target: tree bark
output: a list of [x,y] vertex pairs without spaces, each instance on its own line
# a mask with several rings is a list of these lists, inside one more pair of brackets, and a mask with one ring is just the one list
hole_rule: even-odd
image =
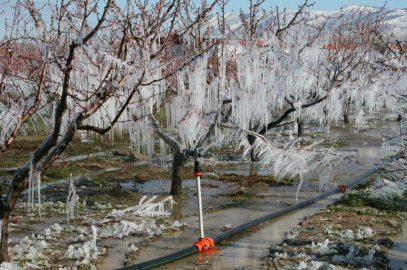
[[298,132],[297,137],[303,139],[304,135],[304,123],[303,121],[299,121],[298,123],[297,121],[297,128]]
[[[248,141],[252,147],[253,145],[254,144],[256,140],[256,136],[252,135],[253,134],[248,134]],[[256,157],[254,149],[252,148],[250,151],[250,158],[251,162],[255,162],[257,161],[257,157]]]
[[170,195],[179,195],[181,194],[182,182],[182,167],[185,161],[185,156],[181,153],[176,153],[178,154],[174,154],[172,170],[172,179]]
[[345,104],[344,113],[343,118],[344,116],[344,124],[349,124],[350,122],[350,106],[349,104]]
[[250,169],[249,176],[252,177],[256,177],[258,176],[257,172],[257,168],[256,164],[252,163],[251,162],[250,167],[249,171]]
[[9,192],[7,196],[7,200],[1,202],[0,216],[2,217],[1,239],[0,248],[0,263],[7,261],[8,262],[10,258],[8,252],[9,228],[9,219],[12,212],[17,202],[20,195],[28,186],[28,178],[27,180],[29,170],[28,167],[28,163],[23,167],[18,169],[15,174],[12,182],[9,188]]
[[9,228],[9,217],[11,212],[9,211],[8,211],[4,213],[4,216],[2,220],[2,224],[1,233],[2,233],[0,247],[0,262],[4,262],[9,261],[8,247],[9,233],[8,226]]

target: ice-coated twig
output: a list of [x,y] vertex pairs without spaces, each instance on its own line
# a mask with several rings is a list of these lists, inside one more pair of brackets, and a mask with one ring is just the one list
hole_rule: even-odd
[[171,214],[171,213],[165,211],[165,204],[169,202],[171,210],[175,202],[172,196],[167,197],[158,202],[154,202],[158,196],[154,196],[147,200],[147,196],[143,196],[140,200],[138,205],[121,210],[117,210],[115,209],[111,212],[109,216],[116,217],[120,217],[132,215],[141,216],[167,216]]

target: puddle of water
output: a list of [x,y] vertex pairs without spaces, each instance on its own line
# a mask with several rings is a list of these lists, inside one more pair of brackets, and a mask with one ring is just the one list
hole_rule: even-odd
[[[215,253],[213,258],[201,258],[203,256],[195,255],[179,264],[189,265],[193,264],[200,263],[204,260],[204,265],[208,265],[212,269],[222,269],[253,268],[258,268],[262,265],[260,259],[268,255],[270,246],[280,244],[284,239],[285,234],[289,232],[291,228],[298,227],[299,222],[306,216],[311,214],[317,210],[331,204],[333,199],[320,201],[310,207],[296,211],[285,216],[272,221],[265,226],[252,233],[248,233],[242,238],[223,243],[215,248],[221,252],[219,253]],[[168,268],[172,268],[171,264]]]
[[[254,232],[246,232],[244,236],[241,235],[236,239],[223,243],[215,248],[220,253],[197,254],[174,263],[164,266],[165,269],[186,269],[200,265],[214,269],[234,269],[248,266],[256,268],[261,267],[261,261],[259,260],[269,254],[269,245],[281,243],[284,238],[285,234],[298,224],[304,217],[330,204],[335,197],[329,199],[320,201],[307,208],[296,211],[272,221]],[[279,211],[285,207],[276,201],[283,199],[289,203],[296,203],[291,191],[289,196],[272,196],[267,202],[263,202],[259,204],[247,204],[234,208],[229,209],[216,213],[212,213],[205,215],[204,220],[205,231],[207,236],[212,237],[222,232],[222,227],[227,223],[231,223],[234,227],[269,213]],[[145,261],[174,252],[175,250],[167,247],[176,247],[182,248],[187,247],[199,239],[198,225],[196,215],[182,220],[191,224],[191,228],[175,234],[170,237],[156,241],[149,246],[140,251],[137,262]],[[301,200],[309,198],[309,195],[303,194]],[[283,193],[281,189],[279,194]]]
[[[247,201],[244,203],[234,202],[228,197],[219,195],[240,190],[238,184],[206,179],[202,179],[204,218],[205,233],[209,236],[214,236],[222,232],[222,228],[227,224],[238,225],[269,213],[278,211],[290,204],[296,203],[295,196],[296,186],[258,187],[253,194],[264,196],[262,200]],[[315,203],[307,208],[293,212],[269,223],[256,231],[245,233],[245,235],[217,247],[220,252],[215,254],[212,259],[196,255],[167,266],[167,269],[182,268],[192,268],[201,265],[213,269],[233,269],[248,266],[256,268],[261,266],[260,258],[268,255],[270,245],[281,243],[286,233],[295,226],[306,216],[317,210],[330,204],[335,197]],[[173,210],[173,217],[180,221],[188,223],[191,227],[154,241],[147,247],[140,250],[138,262],[144,261],[171,253],[176,249],[186,247],[194,243],[198,237],[197,204],[195,193],[196,187],[195,179],[185,179],[183,183],[184,190],[188,196],[183,196]],[[387,129],[382,129],[365,131],[363,135],[356,135],[342,131],[331,136],[330,140],[340,139],[348,144],[343,150],[357,150],[356,159],[364,165],[359,170],[347,176],[345,171],[336,176],[332,188],[347,181],[374,166],[383,156],[379,149],[382,143],[380,134],[393,132],[393,128]],[[108,254],[103,260],[100,269],[114,269],[122,266],[129,244],[140,242],[142,238],[134,237],[123,239],[111,239],[98,241],[98,245],[109,245]],[[168,180],[153,180],[140,184],[136,184],[132,181],[121,184],[124,189],[135,190],[147,195],[166,195],[172,182]],[[299,196],[299,201],[318,195],[318,184],[314,182],[306,182]],[[230,169],[217,171],[220,173],[233,173],[241,175],[249,175],[250,169],[249,163],[231,165]],[[407,249],[404,237],[403,244],[395,245],[396,256],[404,256]],[[262,175],[270,175],[269,169],[258,167],[257,174]],[[68,183],[66,178],[50,185],[55,186]],[[226,206],[226,209],[211,212],[206,210]],[[245,190],[250,192],[250,187]],[[207,261],[202,265],[202,260]],[[368,136],[366,140],[361,138]]]
[[15,232],[10,232],[10,237],[11,241],[16,242],[18,242],[25,237],[32,238],[33,233],[34,234],[38,234],[42,232],[47,228],[58,222],[62,227],[64,222],[65,224],[67,219],[63,218],[58,218],[48,217],[44,222],[38,223],[33,224],[32,229],[29,233],[27,232],[21,232],[13,233]]
[[[166,195],[170,189],[171,185],[171,181],[167,179],[160,179],[154,180],[147,181],[143,183],[136,183],[132,181],[130,182],[121,183],[122,189],[132,190],[136,190],[144,194],[149,195]],[[227,183],[215,180],[207,179],[202,179],[201,184],[203,188],[206,188],[205,193],[206,196],[215,197],[225,192],[232,191],[237,189],[238,185],[234,183]],[[190,194],[190,195],[195,193],[196,187],[196,179],[184,179],[182,183],[182,188]]]
[[[182,269],[195,268],[201,266],[213,269],[234,269],[244,267],[261,268],[261,259],[269,254],[269,247],[274,244],[278,244],[282,242],[286,233],[296,226],[306,216],[332,203],[336,199],[341,195],[336,195],[328,199],[320,201],[307,208],[298,210],[282,217],[255,231],[247,233],[242,237],[220,245],[216,249],[220,251],[211,258],[195,255],[164,267],[168,269]],[[291,186],[265,187],[255,193],[265,196],[264,200],[240,205],[217,212],[204,214],[204,221],[205,231],[208,236],[214,236],[222,232],[222,228],[229,223],[235,226],[272,212],[278,211],[286,207],[282,202],[289,204],[295,204],[295,193],[297,186]],[[363,166],[349,175],[345,172],[341,172],[335,178],[336,183],[332,183],[331,188],[344,183],[371,168],[383,158],[383,154],[379,149],[383,143],[380,134],[394,133],[395,127],[386,127],[377,131],[368,130],[364,132],[368,139],[362,139],[349,133],[344,136],[342,132],[335,134],[338,140],[340,138],[349,144],[342,150],[357,150],[355,157]],[[152,242],[150,246],[143,248],[139,253],[137,262],[149,260],[176,251],[172,247],[182,248],[190,245],[196,241],[199,234],[196,213],[196,200],[192,193],[190,199],[181,206],[183,212],[180,221],[189,223],[191,228],[172,234],[168,237]],[[227,191],[239,190],[237,186],[224,187],[222,182],[202,179],[203,183],[219,185],[219,188],[203,188],[203,208],[214,205],[214,197]],[[169,189],[170,181],[157,181],[137,186],[138,191],[156,194]],[[318,195],[318,184],[314,182],[307,182],[301,191],[299,201]],[[250,164],[237,164],[226,170],[219,170],[218,173],[233,173],[243,175],[249,175],[250,169]],[[186,180],[184,187],[190,187],[191,191],[195,189],[195,180]],[[258,175],[270,175],[268,168],[258,169]]]
[[141,237],[128,237],[124,239],[106,239],[98,241],[98,246],[108,246],[107,250],[108,254],[101,264],[98,265],[98,269],[103,270],[108,270],[115,269],[119,266],[122,265],[125,260],[128,247],[132,244],[136,244],[142,241],[144,239]]
[[407,222],[405,222],[402,227],[402,232],[400,236],[394,241],[394,245],[392,249],[388,252],[387,256],[389,260],[389,265],[391,269],[407,269]]

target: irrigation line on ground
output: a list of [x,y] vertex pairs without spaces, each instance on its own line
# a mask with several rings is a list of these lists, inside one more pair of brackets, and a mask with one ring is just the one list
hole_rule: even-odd
[[[263,216],[243,224],[229,231],[225,232],[213,237],[215,244],[217,244],[236,235],[246,231],[267,221],[277,218],[295,210],[302,208],[337,193],[343,192],[340,186],[330,191],[313,198],[304,201],[288,207],[280,211]],[[144,262],[122,268],[119,270],[144,270],[151,269],[176,261],[190,256],[199,252],[198,246],[190,246],[174,253]],[[343,185],[347,188],[358,183],[375,173],[380,167],[376,167]],[[385,161],[386,162],[391,162],[404,156],[399,154]]]

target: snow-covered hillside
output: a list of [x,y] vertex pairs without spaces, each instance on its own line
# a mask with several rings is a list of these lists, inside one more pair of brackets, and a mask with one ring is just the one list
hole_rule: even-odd
[[[332,11],[328,11],[312,10],[307,11],[309,14],[311,19],[310,23],[322,22],[328,18],[334,18],[339,16],[342,14],[349,14],[357,10],[361,10],[362,14],[366,14],[370,13],[375,16],[385,16],[384,20],[388,30],[394,33],[397,37],[402,38],[407,38],[407,8],[399,9],[401,8],[386,8],[374,7],[355,5],[349,5],[340,9]],[[233,32],[239,29],[241,24],[240,19],[238,13],[227,13],[227,21],[228,25]],[[293,17],[296,12],[295,10],[286,10],[287,20],[289,20]],[[218,21],[216,17],[212,17],[209,24],[216,29],[218,24]],[[215,31],[215,36],[219,35],[219,31]]]

